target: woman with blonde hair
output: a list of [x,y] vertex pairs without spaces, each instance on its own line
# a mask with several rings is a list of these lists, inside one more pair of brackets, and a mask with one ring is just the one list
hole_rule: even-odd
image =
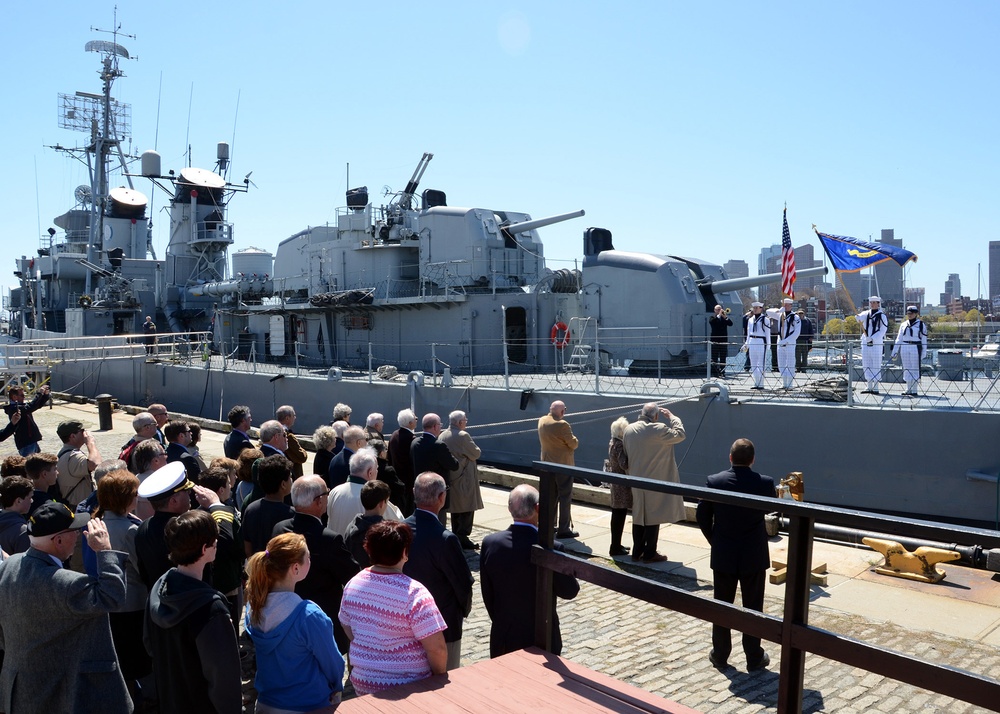
[[258,697],[256,711],[260,714],[279,714],[317,710],[339,703],[343,687],[344,661],[334,642],[332,621],[316,604],[295,594],[295,585],[306,577],[310,568],[310,555],[303,535],[287,533],[272,538],[264,551],[255,553],[247,564],[245,629],[255,644],[257,663],[255,686]]
[[[630,551],[622,545],[622,538],[627,515],[632,506],[632,491],[630,487],[611,483],[610,491],[611,499],[611,540],[610,555],[614,557],[627,555]],[[624,448],[623,437],[624,432],[629,423],[626,417],[620,417],[611,424],[611,439],[609,443],[609,451],[604,470],[611,473],[624,475],[628,474],[628,459]]]

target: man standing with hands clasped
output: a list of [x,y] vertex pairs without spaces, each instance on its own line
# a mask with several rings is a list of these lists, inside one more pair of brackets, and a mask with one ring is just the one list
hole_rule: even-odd
[[[711,546],[710,563],[714,578],[714,598],[732,604],[739,584],[743,607],[761,612],[763,608],[766,572],[770,565],[767,534],[764,523],[764,511],[701,500],[697,507],[696,517],[699,526]],[[731,469],[708,477],[707,484],[709,488],[767,497],[776,497],[773,478],[755,473],[751,468],[755,459],[754,445],[750,440],[741,438],[734,442],[730,450]],[[710,662],[719,669],[727,668],[732,646],[730,629],[713,624],[712,642],[713,648],[709,655]],[[760,638],[744,634],[742,641],[749,671],[763,669],[770,663],[769,657],[762,647]]]
[[[565,418],[566,406],[562,401],[554,401],[550,406],[549,412],[538,420],[537,430],[541,449],[540,461],[574,466],[574,452],[580,443]],[[574,481],[571,476],[557,475],[555,479],[557,487],[558,507],[558,525],[556,538],[576,538],[580,534],[572,528],[571,510],[572,494]]]
[[881,364],[883,360],[884,341],[888,327],[888,319],[886,315],[880,308],[881,298],[877,296],[870,296],[869,301],[869,309],[857,314],[856,318],[861,327],[862,364],[867,387],[862,393],[878,395],[881,376]]

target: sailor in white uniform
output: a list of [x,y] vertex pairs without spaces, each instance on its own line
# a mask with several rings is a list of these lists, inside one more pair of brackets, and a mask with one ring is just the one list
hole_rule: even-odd
[[903,377],[906,384],[905,396],[915,396],[920,378],[920,363],[927,346],[927,327],[919,317],[918,307],[912,305],[907,307],[907,319],[901,323],[891,356],[901,355],[903,370]]
[[888,317],[880,308],[882,298],[872,295],[869,299],[869,309],[856,314],[856,318],[861,327],[862,366],[867,387],[862,393],[879,395],[879,386],[884,350],[884,342],[888,327]]
[[751,303],[752,311],[748,318],[747,325],[747,339],[744,347],[748,352],[750,360],[751,372],[754,382],[754,389],[763,389],[764,366],[768,342],[770,335],[770,321],[763,313],[763,305],[760,301]]
[[793,300],[785,297],[782,308],[772,308],[767,311],[767,316],[777,327],[778,340],[777,345],[777,355],[778,369],[781,374],[784,388],[791,389],[794,383],[795,365],[795,348],[797,339],[801,331],[801,320],[792,308]]

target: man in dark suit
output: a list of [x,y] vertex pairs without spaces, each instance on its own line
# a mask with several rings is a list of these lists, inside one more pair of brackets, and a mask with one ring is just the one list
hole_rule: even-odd
[[249,436],[252,419],[249,407],[242,405],[236,405],[228,413],[227,418],[232,427],[232,431],[227,435],[224,441],[224,453],[226,457],[234,460],[238,459],[241,451],[245,449],[254,448]]
[[259,431],[260,444],[259,448],[265,457],[277,455],[285,456],[285,450],[288,444],[287,432],[282,424],[276,420],[269,420],[261,424]]
[[[445,443],[438,440],[442,431],[441,419],[437,414],[428,413],[422,419],[422,432],[415,435],[410,447],[410,452],[414,474],[418,476],[425,472],[432,472],[441,475],[447,487],[450,473],[458,469],[460,465]],[[447,514],[450,507],[450,498],[446,488],[445,495],[445,503],[439,511],[438,516],[442,526],[447,525]]]
[[[771,566],[763,511],[702,500],[697,507],[697,523],[711,546],[711,566],[714,576],[714,599],[734,603],[738,584],[744,608],[763,611],[766,571]],[[736,439],[730,450],[731,469],[708,477],[707,487],[759,496],[776,497],[773,478],[758,474],[751,469],[755,458],[754,444],[748,439]],[[713,648],[708,658],[716,668],[723,669],[729,666],[727,660],[732,648],[730,629],[713,624]],[[749,671],[763,669],[770,663],[769,657],[762,647],[760,638],[744,634],[742,641]]]
[[388,444],[388,463],[392,465],[397,475],[404,485],[404,493],[406,500],[402,503],[398,504],[404,516],[408,516],[413,513],[412,491],[415,479],[410,450],[413,439],[417,421],[415,413],[409,409],[399,411],[397,418],[399,427],[390,437]]
[[186,422],[175,420],[169,422],[164,428],[164,435],[167,441],[166,453],[168,462],[180,461],[185,467],[187,474],[187,478],[198,484],[201,469],[196,458],[190,453],[187,447],[191,444],[192,438],[191,430]]
[[344,446],[332,459],[328,470],[327,481],[331,489],[347,481],[350,474],[349,464],[351,456],[359,450],[367,445],[367,439],[364,429],[358,426],[350,426],[345,429],[343,437]]
[[[489,535],[482,541],[480,561],[481,587],[484,601],[492,622],[490,636],[490,657],[496,657],[535,645],[534,633],[536,606],[536,567],[530,562],[530,548],[538,542],[538,490],[524,483],[513,489],[508,500],[508,508],[515,522],[506,530]],[[554,594],[563,599],[574,599],[579,591],[579,584],[572,576],[556,573],[553,580]],[[553,621],[552,644],[554,654],[561,654],[562,643],[557,616]],[[561,551],[563,546],[557,542],[554,546]]]
[[447,670],[460,667],[463,619],[471,612],[473,577],[457,536],[440,523],[438,513],[444,506],[446,495],[446,483],[438,473],[424,472],[417,477],[414,487],[415,513],[405,520],[415,534],[403,572],[423,585],[429,590],[448,627],[444,634],[448,652]]
[[348,550],[342,536],[324,527],[320,519],[326,512],[329,491],[324,480],[317,475],[305,475],[293,482],[291,492],[292,503],[296,514],[290,519],[279,522],[273,529],[272,537],[289,532],[300,534],[305,538],[311,560],[310,568],[306,577],[295,585],[295,591],[301,598],[314,601],[334,622],[334,633],[338,648],[342,652],[348,652],[349,641],[339,621],[339,612],[344,587],[360,569]]

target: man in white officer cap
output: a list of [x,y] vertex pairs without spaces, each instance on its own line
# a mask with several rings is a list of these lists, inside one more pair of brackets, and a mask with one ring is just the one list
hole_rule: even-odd
[[763,389],[764,364],[768,342],[770,335],[770,326],[768,318],[763,314],[763,303],[754,301],[751,305],[752,313],[748,316],[747,327],[747,338],[744,348],[749,353],[751,373],[754,383],[753,389]]
[[784,388],[789,390],[794,386],[795,363],[795,345],[801,330],[801,320],[793,309],[793,300],[789,298],[784,298],[782,308],[772,308],[767,311],[767,316],[777,325],[778,340],[777,344],[778,368],[781,374]]
[[885,338],[888,326],[888,317],[881,309],[881,297],[872,295],[868,298],[869,309],[855,315],[861,327],[862,366],[867,387],[862,393],[878,395]]
[[174,517],[190,510],[192,493],[201,506],[209,510],[214,506],[221,505],[218,495],[209,489],[196,485],[188,479],[185,466],[182,462],[176,461],[167,464],[149,475],[139,486],[138,495],[147,499],[154,510],[154,515],[139,526],[135,539],[135,553],[129,553],[134,557],[141,577],[147,588],[151,588],[161,575],[174,566],[168,559],[169,551],[164,536],[166,523]]

